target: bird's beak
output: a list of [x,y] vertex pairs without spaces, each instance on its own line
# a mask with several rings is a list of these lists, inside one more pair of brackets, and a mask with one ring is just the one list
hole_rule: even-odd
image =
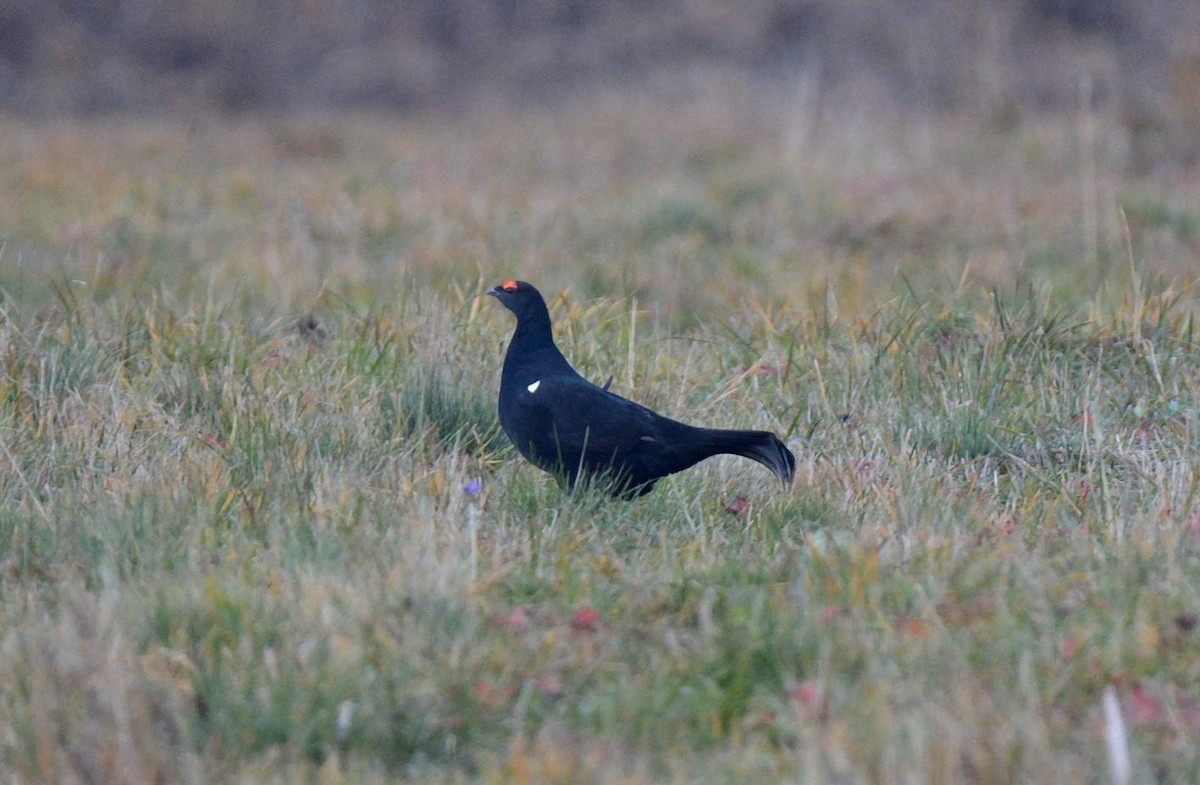
[[487,291],[486,294],[495,297],[499,297],[502,291],[499,286],[495,286]]

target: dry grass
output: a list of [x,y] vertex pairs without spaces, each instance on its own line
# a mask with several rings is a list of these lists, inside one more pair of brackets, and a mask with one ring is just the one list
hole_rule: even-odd
[[[784,781],[902,783],[1097,782],[1109,776],[1099,696],[1116,685],[1138,780],[1192,781],[1200,770],[1196,631],[1200,584],[1194,283],[1200,199],[1193,178],[1131,167],[1119,123],[1102,111],[996,130],[949,120],[911,123],[839,112],[810,98],[695,87],[685,101],[664,93],[600,93],[562,113],[408,122],[325,118],[184,127],[161,122],[4,126],[0,160],[0,765],[14,782],[608,782]],[[795,489],[783,494],[759,467],[725,459],[671,479],[636,504],[566,496],[515,456],[498,435],[492,402],[510,316],[478,296],[484,284],[517,275],[549,291],[562,348],[588,376],[682,418],[780,431],[801,460]]]

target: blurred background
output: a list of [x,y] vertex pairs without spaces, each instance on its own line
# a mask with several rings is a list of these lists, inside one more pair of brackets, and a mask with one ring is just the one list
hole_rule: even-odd
[[846,304],[900,275],[928,282],[978,280],[1001,288],[1029,279],[1076,296],[1084,269],[1091,283],[1124,278],[1134,262],[1168,281],[1193,281],[1200,249],[1200,1],[1174,0],[407,0],[0,0],[0,260],[30,279],[54,269],[102,294],[152,282],[180,293],[224,279],[300,309],[328,287],[367,300],[405,280],[445,289],[514,273],[586,296],[637,291],[674,313],[697,314],[732,290],[790,299],[805,291],[822,303],[831,281]]
[[686,75],[733,73],[768,80],[809,80],[820,93],[929,112],[966,109],[999,119],[1077,102],[1082,90],[1096,99],[1119,103],[1133,132],[1149,132],[1172,118],[1200,122],[1200,4],[1192,0],[742,0],[670,0],[649,3],[632,0],[323,0],[0,0],[0,108],[33,115],[128,112],[291,110],[329,107],[396,111],[463,106],[486,99],[551,101],[584,86]]

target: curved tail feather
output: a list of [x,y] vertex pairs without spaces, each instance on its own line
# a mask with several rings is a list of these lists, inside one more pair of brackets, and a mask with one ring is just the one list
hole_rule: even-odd
[[714,454],[721,453],[732,454],[751,459],[763,465],[773,472],[786,487],[790,487],[794,479],[796,463],[794,455],[774,433],[764,431],[708,430],[716,450]]

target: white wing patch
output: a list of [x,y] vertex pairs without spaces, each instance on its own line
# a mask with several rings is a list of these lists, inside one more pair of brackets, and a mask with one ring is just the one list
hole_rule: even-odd
[[527,386],[528,393],[535,393],[538,389],[540,385],[540,380],[537,380]]

